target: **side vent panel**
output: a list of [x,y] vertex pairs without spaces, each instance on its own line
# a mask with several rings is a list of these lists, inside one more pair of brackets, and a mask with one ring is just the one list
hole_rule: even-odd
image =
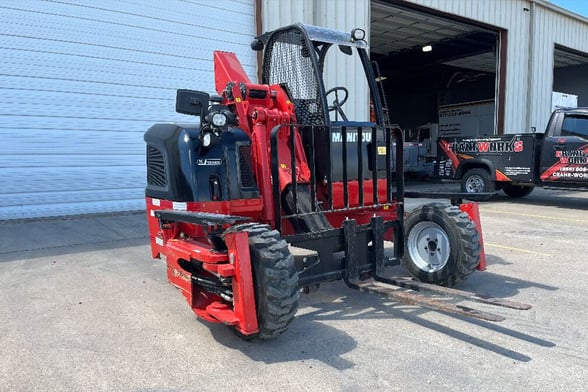
[[149,185],[161,187],[165,187],[167,184],[165,173],[165,167],[163,155],[160,151],[151,145],[147,145],[147,149],[146,153],[147,157],[147,181]]
[[251,149],[250,145],[240,145],[239,148],[239,160],[240,176],[242,188],[250,188],[256,186],[253,176],[251,165]]

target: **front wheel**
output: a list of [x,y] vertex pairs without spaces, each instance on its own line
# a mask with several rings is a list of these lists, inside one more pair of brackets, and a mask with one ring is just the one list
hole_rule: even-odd
[[494,191],[494,184],[490,177],[490,173],[486,169],[480,168],[474,168],[466,171],[462,178],[461,187],[461,191],[467,193],[485,193]]
[[531,186],[513,185],[509,183],[504,185],[503,188],[504,193],[510,197],[515,198],[520,198],[524,197],[528,195],[533,191],[534,187],[535,186]]
[[294,259],[289,250],[286,241],[282,239],[278,231],[272,230],[268,225],[252,223],[233,226],[227,231],[246,231],[249,236],[250,257],[253,274],[254,291],[259,332],[252,335],[243,335],[236,330],[237,335],[247,340],[265,340],[274,338],[285,332],[294,318],[298,305],[299,292],[298,287],[298,273],[295,266]]
[[451,286],[469,276],[476,268],[479,263],[481,250],[480,237],[475,225],[466,213],[461,211],[458,207],[447,204],[429,204],[418,207],[409,214],[405,220],[405,230],[406,236],[404,256],[401,262],[411,275],[420,281],[447,286]]

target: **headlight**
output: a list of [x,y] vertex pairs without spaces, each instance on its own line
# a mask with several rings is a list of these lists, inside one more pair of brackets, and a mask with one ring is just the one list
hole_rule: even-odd
[[355,41],[364,40],[365,36],[365,30],[358,28],[356,28],[351,31],[352,40]]
[[227,123],[227,118],[225,114],[221,113],[214,113],[212,116],[212,124],[217,127],[222,127],[226,125]]

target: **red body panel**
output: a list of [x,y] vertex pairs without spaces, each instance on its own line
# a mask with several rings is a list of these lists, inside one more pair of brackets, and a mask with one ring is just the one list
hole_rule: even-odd
[[[220,252],[206,241],[206,235],[202,227],[194,224],[175,222],[160,226],[158,219],[154,215],[154,211],[162,209],[179,209],[189,211],[201,211],[221,213],[229,215],[237,210],[242,215],[258,219],[261,208],[261,200],[257,199],[222,202],[199,203],[193,202],[181,203],[150,198],[146,198],[150,238],[153,258],[164,258],[167,265],[167,274],[169,282],[179,289],[196,315],[201,318],[213,322],[221,322],[232,326],[245,335],[253,334],[258,331],[255,306],[252,273],[249,257],[249,248],[247,232],[226,234],[225,240],[227,247],[227,252]],[[201,263],[203,276],[214,274],[226,278],[232,278],[233,299],[232,303],[225,300],[218,295],[201,289],[192,283],[192,273],[181,264],[195,262]]]
[[[352,208],[360,206],[359,194],[360,182],[355,180],[355,181],[347,181],[348,203],[348,207]],[[346,207],[344,203],[344,184],[341,182],[335,182],[332,187],[333,189],[333,208],[337,209],[341,209]],[[364,180],[362,184],[363,194],[363,201],[364,205],[368,205],[373,204],[374,188],[372,180]],[[392,203],[392,200],[387,200],[386,179],[379,179],[377,184],[378,198],[379,203],[389,202]],[[347,212],[348,216],[353,214],[353,210],[351,213]]]
[[236,215],[250,217],[252,221],[260,222],[264,222],[261,218],[261,213],[263,204],[262,199],[244,199],[228,201],[206,202],[176,202],[146,197],[146,205],[152,253],[152,257],[159,258],[159,254],[165,249],[164,243],[170,239],[177,238],[181,235],[197,238],[206,238],[204,231],[200,226],[192,224],[179,222],[173,225],[168,229],[162,229],[158,220],[154,215],[154,211],[163,209],[170,210],[201,212],[206,212],[229,215]]
[[257,332],[258,328],[252,272],[250,260],[248,237],[247,233],[242,232],[226,234],[225,240],[228,249],[229,263],[234,266],[235,270],[233,277],[233,310],[234,316],[240,321],[237,325],[240,332],[246,335]]

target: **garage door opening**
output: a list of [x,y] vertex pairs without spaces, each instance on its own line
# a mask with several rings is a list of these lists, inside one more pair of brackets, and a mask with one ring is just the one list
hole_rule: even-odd
[[558,45],[556,45],[554,51],[553,87],[552,104],[552,109],[559,107],[588,107],[588,54]]
[[483,26],[467,20],[451,18],[436,11],[412,5],[408,8],[406,3],[377,1],[371,1],[371,28],[370,44],[371,56],[379,65],[391,122],[404,129],[408,140],[418,138],[423,128],[434,128],[441,135],[461,135],[472,136],[496,134],[502,120],[498,118],[500,68],[498,64],[500,49],[500,32],[488,26]]

